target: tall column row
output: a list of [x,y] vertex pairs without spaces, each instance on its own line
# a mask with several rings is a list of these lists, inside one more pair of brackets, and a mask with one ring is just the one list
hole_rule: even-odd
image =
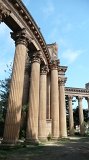
[[[73,135],[74,133],[74,125],[73,112],[72,104],[73,96],[69,95],[68,94],[68,98],[69,110],[69,129],[70,135]],[[80,134],[83,135],[84,135],[85,131],[84,126],[84,117],[83,113],[82,100],[83,98],[80,96],[76,97],[78,100],[79,114],[79,118],[80,130]]]
[[[5,127],[4,132],[3,143],[14,143],[14,144],[18,141],[20,128],[21,116],[22,105],[26,105],[28,104],[27,127],[26,134],[26,141],[29,142],[38,142],[38,140],[46,140],[47,138],[46,129],[47,125],[46,118],[50,119],[51,116],[52,124],[52,139],[57,139],[60,137],[67,137],[66,120],[65,99],[65,94],[64,85],[63,81],[60,81],[60,86],[58,83],[58,64],[59,64],[58,60],[52,61],[50,64],[50,72],[49,76],[47,75],[48,71],[48,67],[44,64],[42,64],[42,55],[41,51],[34,52],[31,61],[31,73],[30,78],[28,73],[30,70],[29,71],[28,66],[28,64],[26,69],[26,65],[27,61],[26,59],[28,50],[28,45],[30,41],[27,34],[25,29],[23,29],[17,33],[12,33],[11,35],[12,37],[15,41],[16,46],[14,59],[13,66],[12,76],[10,90],[8,102],[7,115],[6,113]],[[47,92],[49,96],[47,98]],[[47,105],[48,104],[48,111],[47,109]],[[47,99],[48,99],[48,103],[47,103]],[[29,98],[28,96],[29,93]]]

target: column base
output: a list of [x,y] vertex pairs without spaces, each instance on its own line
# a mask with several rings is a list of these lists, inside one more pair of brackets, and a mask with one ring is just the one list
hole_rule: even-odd
[[12,140],[5,140],[3,139],[1,144],[6,145],[4,144],[9,145],[15,145],[19,142],[18,141]]
[[42,142],[47,142],[47,138],[45,137],[38,137],[39,141]]
[[30,145],[39,145],[39,140],[37,139],[26,139],[25,142],[25,144]]
[[58,141],[59,137],[52,137],[52,141]]

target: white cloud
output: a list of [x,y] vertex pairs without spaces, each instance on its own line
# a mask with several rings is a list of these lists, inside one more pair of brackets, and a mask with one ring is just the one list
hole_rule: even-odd
[[80,55],[82,52],[81,50],[76,50],[74,51],[70,49],[67,49],[67,50],[63,52],[62,57],[62,58],[66,59],[68,63],[73,63],[76,59],[77,61],[77,59]]
[[41,8],[42,11],[45,18],[47,18],[54,13],[55,9],[54,5],[53,5],[52,1],[48,1],[47,4],[45,4],[44,8]]

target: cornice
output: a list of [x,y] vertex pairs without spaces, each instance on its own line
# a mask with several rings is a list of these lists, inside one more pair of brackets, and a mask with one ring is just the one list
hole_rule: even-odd
[[21,0],[8,0],[9,2],[10,3],[11,3],[18,12],[22,18],[23,18],[25,22],[29,27],[32,32],[36,38],[42,49],[44,54],[45,54],[45,55],[49,64],[50,60],[50,55],[45,41],[42,35],[42,33],[41,33],[39,28],[36,23],[32,17],[30,13],[25,6]]
[[81,88],[77,88],[69,87],[65,87],[65,91],[75,92],[82,93],[82,92],[85,93],[89,93],[89,89]]
[[64,72],[65,73],[66,72],[68,67],[66,66],[59,66],[58,69],[59,74],[60,72]]

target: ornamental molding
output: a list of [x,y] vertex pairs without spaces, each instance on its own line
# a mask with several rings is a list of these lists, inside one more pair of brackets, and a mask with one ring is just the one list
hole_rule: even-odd
[[0,4],[0,23],[4,21],[4,19],[10,15],[11,11],[6,8],[1,2]]
[[[24,26],[25,28],[29,30],[29,28],[32,33],[34,37],[34,38],[39,45],[39,46],[46,58],[48,63],[50,63],[50,56],[49,51],[43,36],[41,32],[39,27],[37,25],[30,13],[27,9],[24,4],[21,0],[5,0],[5,2],[1,1],[6,4],[7,4],[10,9],[10,6],[13,13],[17,12],[19,14],[19,18],[20,18],[20,16],[23,21],[24,23],[25,21]],[[27,26],[27,28],[25,27]],[[26,23],[26,26],[25,25]]]
[[35,52],[34,51],[32,58],[32,63],[37,62],[37,63],[41,63],[42,60],[43,62],[43,57],[41,51],[39,50]]
[[26,32],[26,29],[24,28],[18,32],[11,32],[11,37],[15,42],[16,46],[18,44],[22,44],[26,45],[27,48],[27,46],[31,41],[29,37]]
[[70,95],[74,97],[79,97],[80,96],[85,98],[89,97],[89,89],[81,88],[77,88],[69,87],[65,87],[65,95],[68,96]]
[[68,67],[66,66],[58,66],[58,70],[59,76],[62,72],[63,74],[64,75],[65,75],[65,71],[66,72]]
[[67,78],[65,77],[63,78],[58,78],[59,86],[64,86],[67,80]]
[[58,70],[59,63],[60,63],[59,59],[55,60],[52,60],[49,65],[50,69],[53,70]]
[[42,75],[46,75],[48,71],[48,66],[47,65],[43,65],[41,66],[41,70],[40,74]]

